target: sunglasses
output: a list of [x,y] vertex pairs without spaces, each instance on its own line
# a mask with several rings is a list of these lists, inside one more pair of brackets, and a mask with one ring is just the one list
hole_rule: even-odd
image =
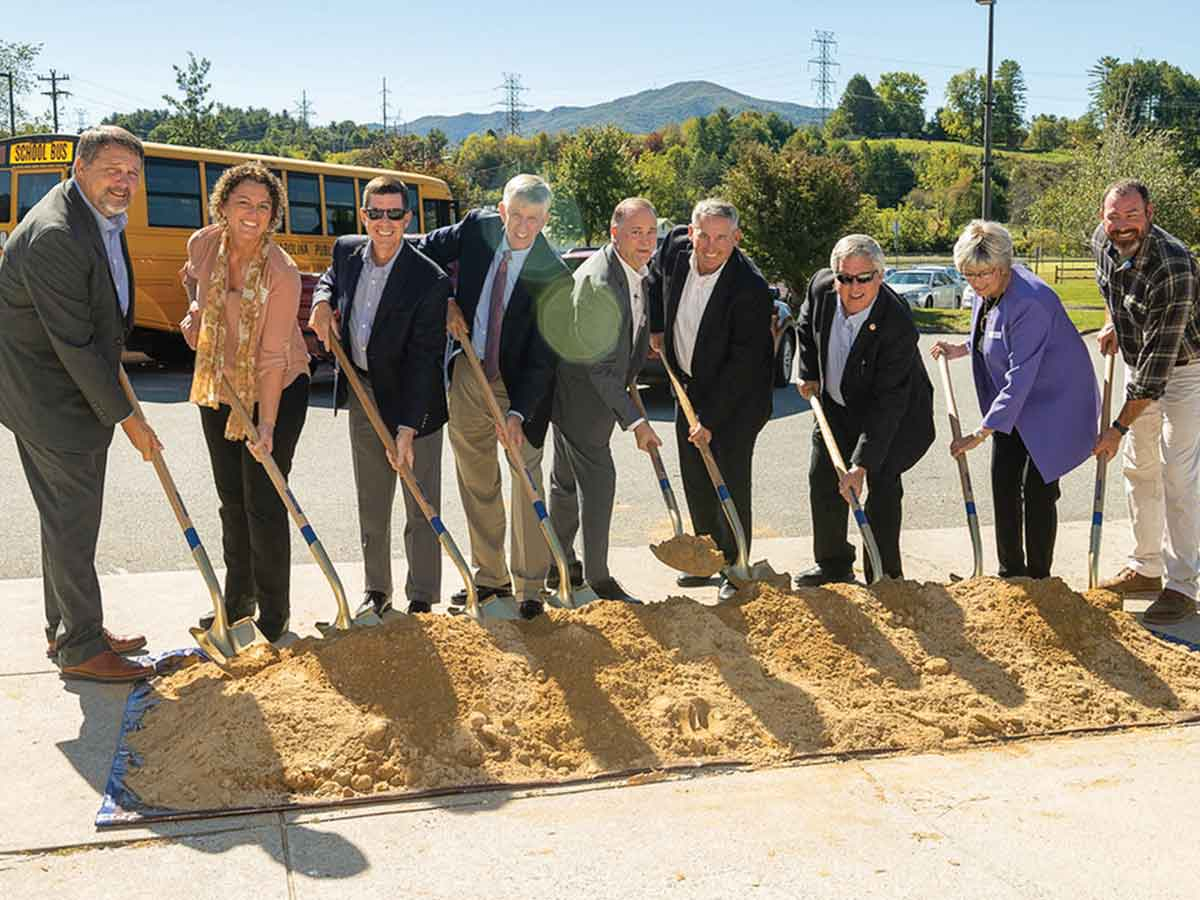
[[408,213],[408,209],[390,209],[364,208],[364,211],[369,219],[374,221],[382,219],[386,216],[389,220],[398,221],[403,219]]
[[857,275],[852,275],[844,273],[837,273],[835,277],[838,283],[844,285],[849,285],[855,283],[862,284],[866,284],[872,281],[878,273],[876,269],[870,272]]

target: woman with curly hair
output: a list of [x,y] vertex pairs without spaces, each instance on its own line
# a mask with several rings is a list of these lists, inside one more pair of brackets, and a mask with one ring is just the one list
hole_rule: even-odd
[[[192,234],[182,275],[192,301],[180,328],[196,354],[190,400],[198,405],[220,503],[226,576],[224,597],[230,621],[253,614],[257,605],[259,629],[273,642],[287,631],[289,618],[290,538],[287,513],[260,461],[270,454],[286,477],[307,413],[309,379],[307,350],[297,321],[301,284],[297,266],[272,239],[284,216],[284,195],[281,181],[259,162],[250,162],[228,169],[215,184],[210,200],[210,225]],[[231,409],[223,373],[242,403],[253,412],[260,440],[254,444]],[[200,625],[208,627],[212,617],[203,618]]]

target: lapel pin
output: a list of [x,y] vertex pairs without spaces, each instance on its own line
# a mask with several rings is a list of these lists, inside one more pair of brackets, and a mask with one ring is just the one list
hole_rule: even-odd
[[875,331],[877,327],[875,323],[869,323],[868,327],[870,331]]

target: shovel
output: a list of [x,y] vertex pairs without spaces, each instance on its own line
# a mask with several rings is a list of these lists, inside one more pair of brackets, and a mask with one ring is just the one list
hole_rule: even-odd
[[[1100,555],[1106,485],[1107,459],[1098,459],[1096,475],[1088,557],[1088,569],[1089,589],[1095,589],[1099,583]],[[1116,353],[1106,356],[1105,363],[1101,413],[1099,426],[1102,431],[1110,420]]]
[[[726,577],[740,590],[752,582],[761,581],[782,590],[788,590],[791,585],[790,574],[776,572],[765,559],[750,565],[747,559],[747,541],[736,508],[709,446],[702,443],[697,446],[719,499],[723,511],[733,534],[737,550],[737,558],[734,564],[725,568]],[[661,357],[675,394],[689,424],[694,429],[699,424],[698,419],[689,398],[676,376],[664,352]]]
[[[671,520],[674,534],[668,541],[650,545],[651,551],[660,562],[679,571],[701,577],[709,577],[717,573],[724,566],[724,556],[710,535],[694,536],[684,532],[681,514],[667,472],[657,448],[652,448],[650,454],[652,465]],[[641,416],[646,419],[646,412],[636,387],[630,387],[630,395]]]
[[[871,562],[872,574],[869,584],[873,584],[882,579],[882,564],[880,554],[867,517],[856,494],[852,489],[851,494],[851,505],[855,519],[859,527],[866,552]],[[819,389],[808,399],[817,420],[822,437],[839,479],[847,473],[846,465],[828,424],[819,396]]]
[[[957,456],[957,462],[969,530],[973,548],[974,564],[972,577],[981,577],[983,573],[983,553],[981,536],[967,459],[965,453]],[[953,439],[958,440],[962,436],[960,419],[950,377],[947,357],[943,353],[938,359],[941,380],[946,399],[951,430]],[[959,580],[952,574],[951,581]]]
[[[337,602],[337,616],[332,623],[317,622],[316,626],[326,638],[338,631],[346,631],[359,626],[371,626],[381,624],[382,619],[371,609],[352,618],[342,584],[324,548],[288,486],[274,459],[269,454],[261,463],[294,522],[304,538],[312,555],[330,584]],[[238,416],[251,442],[258,443],[258,433],[251,416],[237,396],[228,376],[222,371],[222,378],[227,389],[233,414]]]
[[[229,624],[221,589],[206,551],[195,530],[160,450],[156,449],[152,452],[152,464],[189,547],[194,561],[202,576],[212,598],[214,617],[212,626],[208,629],[193,627],[188,629],[199,646],[217,665],[226,665],[237,655],[256,645],[270,645],[266,638],[257,627],[250,616]],[[119,381],[137,417],[145,421],[144,413],[123,367],[118,365]]]
[[[410,467],[402,463],[399,473],[402,480],[437,536],[439,542],[458,570],[463,580],[467,593],[466,614],[477,620],[484,617],[516,620],[520,616],[511,603],[496,597],[481,604],[469,569],[455,542],[446,529],[436,510],[430,505],[420,488]],[[334,338],[329,344],[343,373],[366,413],[377,435],[391,454],[395,452],[395,440],[389,432],[377,408],[345,354],[335,327],[331,326]]]
[[546,506],[537,489],[531,472],[523,463],[519,454],[511,444],[504,427],[505,417],[500,409],[479,359],[470,340],[460,341],[463,354],[482,388],[491,417],[497,427],[499,438],[504,448],[515,478],[520,481],[539,521],[539,527],[549,547],[559,574],[559,579],[556,598],[551,600],[552,605],[564,609],[576,609],[600,598],[587,584],[573,591],[567,561],[560,542],[549,521]]

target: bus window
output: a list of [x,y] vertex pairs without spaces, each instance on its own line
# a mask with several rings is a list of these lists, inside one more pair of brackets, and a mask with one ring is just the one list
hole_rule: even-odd
[[6,222],[10,221],[11,209],[11,186],[12,176],[10,171],[0,171],[0,222]]
[[150,227],[198,228],[202,225],[199,167],[196,161],[148,157],[145,161],[145,175],[147,199],[147,220]]
[[420,206],[419,193],[417,187],[412,185],[407,185],[406,208],[413,211],[406,230],[407,234],[416,234],[421,232],[421,227],[419,219]]
[[331,235],[354,234],[357,230],[357,220],[353,179],[348,178],[325,176],[325,201],[327,221],[327,233]]
[[317,176],[289,172],[287,182],[289,221],[289,231],[293,234],[321,234],[321,216],[320,199]]
[[209,162],[205,164],[206,198],[211,198],[216,183],[219,178],[230,166],[223,164]]
[[450,201],[441,199],[427,199],[423,201],[424,229],[427,232],[452,224],[450,216]]
[[18,176],[18,189],[17,222],[21,221],[29,210],[60,182],[60,177],[58,173],[31,173],[21,172]]

